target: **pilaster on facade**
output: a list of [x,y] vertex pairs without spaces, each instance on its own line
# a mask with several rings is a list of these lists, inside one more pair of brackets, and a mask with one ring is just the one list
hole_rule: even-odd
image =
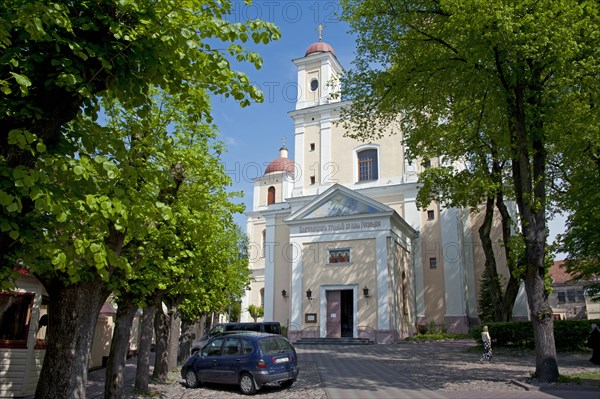
[[295,146],[295,167],[296,167],[294,179],[294,183],[292,192],[291,196],[294,197],[303,196],[303,182],[305,170],[304,159],[304,127],[303,123],[298,120],[295,120],[294,142]]
[[459,237],[462,229],[459,225],[459,213],[457,208],[452,208],[448,209],[444,209],[440,212],[441,224],[441,237],[442,241],[441,246],[443,260],[444,278],[444,285],[446,309],[445,319],[447,324],[451,324],[453,330],[466,332],[468,328],[467,312],[465,300],[465,288],[461,241]]
[[297,237],[292,237],[290,240],[290,246],[292,251],[291,274],[291,282],[292,292],[290,298],[291,302],[290,307],[291,311],[290,318],[290,323],[294,328],[291,329],[299,331],[302,324],[302,314],[303,288],[303,280],[302,278],[303,274],[302,253],[302,239]]
[[376,235],[376,262],[377,300],[377,330],[384,332],[390,330],[390,319],[389,296],[388,273],[388,239],[387,239],[389,232],[381,231]]

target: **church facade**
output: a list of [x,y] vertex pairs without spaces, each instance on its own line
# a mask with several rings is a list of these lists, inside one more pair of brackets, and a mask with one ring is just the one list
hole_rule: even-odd
[[[338,123],[341,109],[348,103],[332,99],[331,93],[337,89],[343,70],[331,46],[319,40],[308,48],[303,57],[293,60],[297,70],[299,92],[295,108],[289,114],[294,122],[294,155],[292,160],[284,144],[277,158],[267,165],[264,175],[254,180],[253,207],[247,214],[247,234],[250,242],[249,255],[253,281],[242,301],[242,321],[252,321],[246,309],[252,304],[264,307],[264,321],[279,321],[293,340],[303,337],[344,337],[367,338],[377,343],[392,343],[414,334],[421,325],[429,327],[432,323],[449,331],[464,332],[477,321],[477,301],[484,259],[477,232],[481,216],[470,214],[467,209],[444,209],[433,203],[427,209],[417,210],[418,174],[425,166],[405,161],[401,132],[392,130],[381,139],[363,143],[345,136],[345,129]],[[515,315],[527,316],[524,292],[520,292],[514,311]],[[499,272],[506,275],[505,266]]]

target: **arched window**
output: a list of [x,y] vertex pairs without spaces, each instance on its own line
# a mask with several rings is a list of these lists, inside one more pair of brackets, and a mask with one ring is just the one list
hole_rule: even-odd
[[262,234],[262,256],[264,259],[266,252],[266,229],[263,229]]
[[275,197],[276,191],[275,187],[271,186],[270,188],[269,186],[268,192],[267,205],[275,203]]
[[358,161],[358,181],[378,180],[378,158],[377,149],[365,149],[357,153]]

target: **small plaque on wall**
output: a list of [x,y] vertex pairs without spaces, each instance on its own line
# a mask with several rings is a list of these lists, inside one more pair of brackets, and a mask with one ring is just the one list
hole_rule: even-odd
[[306,313],[305,316],[305,322],[308,323],[316,323],[317,321],[317,314],[315,313]]

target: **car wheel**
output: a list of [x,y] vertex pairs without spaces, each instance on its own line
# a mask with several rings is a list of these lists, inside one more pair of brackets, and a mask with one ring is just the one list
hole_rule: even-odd
[[291,379],[289,380],[287,380],[280,383],[280,386],[284,388],[288,388],[292,386],[295,381],[296,380]]
[[188,370],[186,374],[186,385],[190,388],[195,388],[199,386],[199,381],[196,374],[193,370]]
[[256,388],[255,384],[254,379],[249,373],[243,373],[240,378],[240,382],[239,383],[241,392],[246,395],[251,395],[255,393],[256,392]]

